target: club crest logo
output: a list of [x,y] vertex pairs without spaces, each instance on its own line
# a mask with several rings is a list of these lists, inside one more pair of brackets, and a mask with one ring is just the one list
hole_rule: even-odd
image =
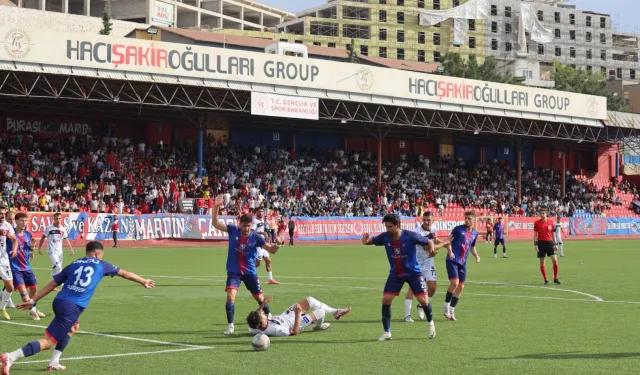
[[24,58],[29,54],[31,47],[31,41],[27,33],[20,29],[12,29],[5,34],[4,41],[4,48],[8,56],[13,59],[20,59]]

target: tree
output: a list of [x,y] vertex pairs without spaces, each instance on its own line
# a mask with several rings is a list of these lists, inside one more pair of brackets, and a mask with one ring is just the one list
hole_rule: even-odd
[[359,58],[357,53],[355,50],[355,38],[354,40],[352,37],[350,46],[348,50],[348,62],[353,63],[359,63]]
[[600,72],[592,73],[582,69],[576,69],[569,66],[565,66],[555,60],[554,65],[554,70],[552,77],[555,82],[555,90],[598,96],[602,96],[607,98],[607,109],[613,111],[629,111],[629,107],[621,97],[608,91],[606,87],[607,80],[605,75]]
[[103,35],[110,35],[112,31],[112,27],[113,25],[111,21],[111,18],[107,9],[107,8],[106,4],[103,10],[102,23],[103,21],[103,27],[98,34]]
[[469,56],[468,60],[464,61],[460,54],[456,53],[446,53],[442,59],[443,75],[464,78],[493,82],[513,84],[521,84],[516,78],[507,74],[502,74],[498,71],[497,60],[491,56],[486,58],[482,65],[479,64],[475,55]]

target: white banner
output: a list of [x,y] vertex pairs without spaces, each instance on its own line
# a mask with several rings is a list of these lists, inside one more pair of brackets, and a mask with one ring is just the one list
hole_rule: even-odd
[[174,18],[175,6],[176,5],[156,0],[151,0],[150,19],[150,23],[162,26],[167,26],[172,27],[174,24]]
[[48,30],[40,30],[0,27],[0,61],[17,61],[41,64],[134,72],[205,79],[215,79],[238,83],[275,85],[416,100],[441,104],[452,104],[491,109],[497,109],[592,119],[607,119],[606,98],[530,87],[487,82],[349,63],[277,55],[228,49],[89,34],[61,33]]
[[319,99],[294,96],[287,96],[274,94],[255,92],[251,92],[251,114],[256,115],[291,118],[319,120]]

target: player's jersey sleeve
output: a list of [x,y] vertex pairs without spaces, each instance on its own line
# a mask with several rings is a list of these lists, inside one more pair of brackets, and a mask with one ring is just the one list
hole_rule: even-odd
[[450,235],[453,239],[454,241],[458,239],[459,235],[459,232],[458,227],[455,227],[452,231]]
[[68,232],[66,228],[66,227],[62,226],[64,227],[61,227],[61,239],[64,239],[68,238]]
[[538,228],[540,221],[536,221],[534,224],[534,229],[533,227],[534,232],[538,232]]
[[274,323],[270,321],[269,320],[268,326],[263,333],[271,337],[283,337],[290,336],[291,332],[290,328],[286,325]]
[[111,264],[107,262],[103,262],[103,270],[104,276],[108,276],[112,277],[116,276],[119,272],[120,268]]
[[238,229],[238,227],[232,224],[228,224],[227,227],[227,232],[230,234],[234,232]]
[[476,241],[478,237],[478,233],[476,232],[474,232],[474,238],[472,243],[471,244],[471,248],[475,247],[476,245]]
[[68,277],[68,271],[69,267],[65,267],[61,272],[53,276],[53,280],[57,283],[56,284],[60,285],[64,284]]
[[15,237],[15,232],[14,228],[10,225],[8,227],[7,235],[9,236],[14,235]]
[[256,247],[262,247],[266,244],[266,240],[260,235],[256,235]]
[[414,244],[418,244],[424,246],[428,245],[429,241],[430,241],[429,236],[423,236],[418,233],[409,231],[407,231],[414,242]]
[[380,234],[378,235],[373,237],[373,244],[376,246],[381,246],[385,245],[385,241],[384,234]]
[[44,237],[48,237],[50,234],[51,226],[47,226],[44,231],[43,234]]

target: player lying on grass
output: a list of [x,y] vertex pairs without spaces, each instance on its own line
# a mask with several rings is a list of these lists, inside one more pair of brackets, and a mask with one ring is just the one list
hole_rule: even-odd
[[[335,309],[319,301],[312,297],[308,297],[299,301],[291,306],[284,312],[281,315],[269,318],[262,309],[263,306],[272,301],[272,297],[267,297],[257,310],[250,312],[247,317],[247,322],[249,326],[249,331],[253,334],[265,333],[268,336],[282,337],[287,336],[297,335],[309,326],[315,323],[313,331],[330,329],[331,324],[323,322],[326,314],[330,314],[337,320],[351,311],[350,307],[342,309]],[[306,312],[310,310],[314,310],[308,313]]]
[[33,356],[41,351],[47,350],[55,346],[55,350],[47,370],[64,370],[66,367],[59,365],[60,358],[71,338],[79,329],[78,318],[87,307],[98,285],[104,276],[113,277],[117,275],[125,279],[136,282],[149,289],[155,286],[154,281],[145,279],[133,273],[121,269],[109,263],[102,261],[104,253],[103,245],[96,241],[91,241],[86,246],[86,256],[75,261],[54,276],[54,280],[49,283],[30,300],[19,305],[18,309],[29,310],[58,286],[64,284],[64,286],[55,298],[52,305],[55,316],[46,330],[44,335],[41,339],[30,342],[23,347],[10,353],[5,353],[0,356],[0,375],[9,375],[10,367],[20,358]]

